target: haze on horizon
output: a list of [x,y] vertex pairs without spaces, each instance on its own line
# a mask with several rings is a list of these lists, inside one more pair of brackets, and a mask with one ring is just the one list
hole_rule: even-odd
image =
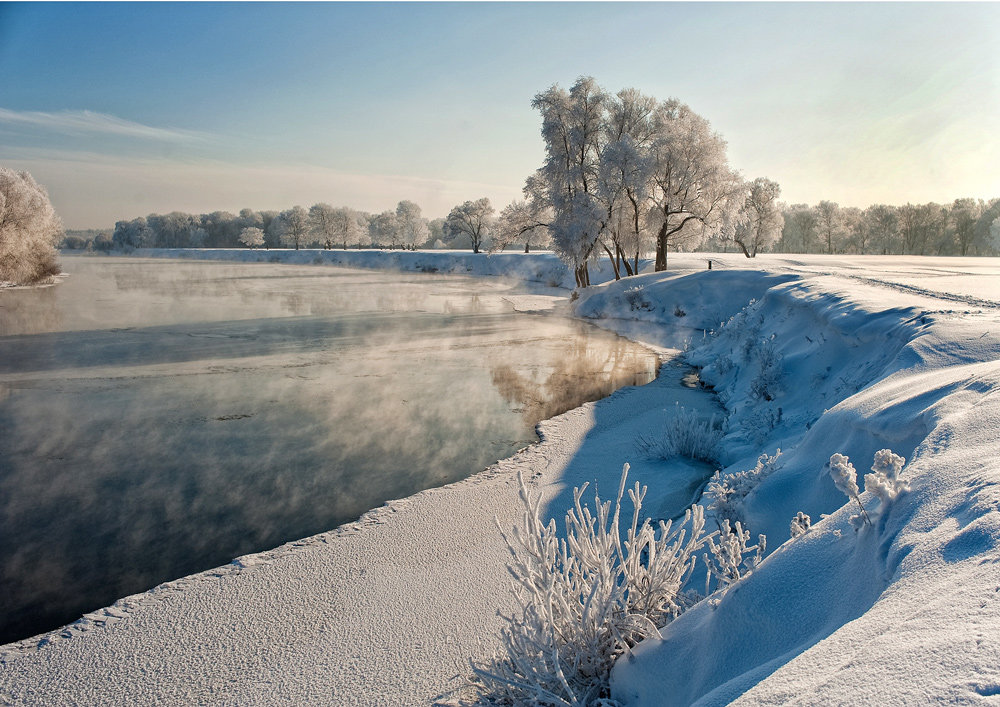
[[0,165],[30,171],[47,189],[67,228],[109,228],[117,220],[153,213],[285,208],[322,201],[377,212],[410,198],[432,219],[465,200],[488,196],[498,208],[519,195],[524,179],[543,162],[540,117],[529,105],[533,96],[556,82],[567,88],[579,75],[591,75],[609,91],[631,86],[662,100],[674,95],[705,117],[728,140],[730,163],[748,178],[765,176],[780,182],[787,203],[832,200],[850,206],[1000,197],[1000,51],[1000,3],[565,3],[183,3],[0,3]]

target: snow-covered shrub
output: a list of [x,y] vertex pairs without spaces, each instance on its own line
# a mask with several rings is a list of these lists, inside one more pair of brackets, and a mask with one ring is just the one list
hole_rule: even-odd
[[708,420],[701,419],[694,410],[689,411],[677,405],[675,412],[668,420],[662,433],[653,439],[640,434],[636,439],[636,445],[640,452],[653,459],[666,459],[679,456],[710,462],[714,462],[717,457],[718,445],[722,438],[723,432],[714,415]]
[[693,601],[681,591],[696,563],[698,552],[716,533],[705,535],[703,509],[697,505],[688,510],[680,526],[660,521],[655,529],[649,518],[638,523],[645,488],[636,483],[628,492],[634,510],[623,541],[618,525],[629,466],[625,464],[615,505],[595,497],[595,511],[581,501],[587,485],[574,490],[574,506],[566,515],[566,538],[559,539],[555,520],[543,524],[539,512],[540,498],[533,499],[520,475],[520,496],[524,506],[523,527],[514,527],[510,536],[503,534],[513,559],[509,566],[521,611],[507,618],[502,634],[503,651],[485,665],[472,665],[483,697],[496,704],[582,705],[601,700],[608,695],[608,676],[615,659],[645,637],[658,636],[658,628],[683,611]]
[[651,311],[653,307],[652,303],[645,297],[642,285],[638,285],[624,290],[623,295],[626,301],[629,305],[631,311],[642,310]]
[[753,380],[750,386],[750,393],[755,399],[770,401],[774,399],[779,386],[781,375],[781,355],[775,348],[773,340],[767,339],[759,342],[757,346],[752,350],[752,356],[756,361],[756,369]]
[[[900,494],[909,490],[908,482],[898,477],[906,460],[888,449],[883,449],[875,452],[872,473],[864,475],[865,489],[880,499],[879,514],[888,507],[889,503]],[[856,470],[845,455],[835,454],[830,457],[829,471],[838,489],[856,501],[861,510],[861,515],[851,516],[850,521],[857,530],[864,524],[871,525],[871,520],[861,500],[856,479]]]
[[742,416],[741,427],[745,438],[756,445],[762,444],[768,437],[770,433],[781,421],[783,412],[781,407],[772,402],[761,402],[746,409]]
[[[716,543],[712,537],[708,539],[709,552],[702,555],[708,570],[706,578],[705,594],[709,595],[710,581],[715,576],[717,589],[721,589],[737,582],[756,568],[762,560],[766,547],[766,539],[764,535],[758,535],[758,545],[748,546],[750,535],[749,530],[745,530],[738,520],[732,528],[728,519],[722,521],[722,527]],[[752,557],[747,557],[751,553],[755,553]]]
[[901,493],[909,490],[908,482],[898,477],[906,460],[888,449],[882,449],[875,453],[872,473],[864,475],[865,489],[871,492],[879,498],[881,502],[880,509],[884,509],[889,503]]
[[811,517],[801,511],[798,511],[795,517],[791,520],[790,527],[790,536],[794,539],[808,532],[811,526]]
[[768,476],[777,468],[777,462],[781,452],[779,448],[773,456],[769,456],[765,453],[760,455],[753,469],[734,473],[723,478],[718,470],[707,485],[704,496],[709,503],[708,508],[721,521],[742,522],[742,504],[745,498]]
[[859,490],[856,480],[856,470],[850,462],[848,457],[835,452],[831,457],[828,463],[829,473],[834,482],[835,486],[849,498],[856,501],[861,510],[861,516],[852,516],[850,520],[857,530],[863,522],[870,525],[871,522],[859,496]]

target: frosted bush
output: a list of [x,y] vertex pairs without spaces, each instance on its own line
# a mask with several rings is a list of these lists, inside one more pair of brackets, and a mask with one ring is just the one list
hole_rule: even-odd
[[835,486],[849,498],[855,500],[861,510],[861,516],[853,516],[849,519],[857,531],[863,522],[870,525],[870,519],[860,499],[859,490],[856,479],[856,470],[850,462],[848,457],[835,452],[831,457],[828,463],[829,473],[834,482]]
[[734,473],[723,478],[718,470],[707,485],[704,495],[709,504],[708,508],[720,521],[743,522],[742,505],[745,498],[768,476],[777,468],[777,462],[781,452],[779,448],[773,456],[769,456],[765,453],[760,455],[753,469]]
[[809,516],[801,511],[798,511],[795,517],[791,520],[790,527],[790,536],[794,539],[808,532],[811,526],[811,520]]
[[661,435],[651,438],[641,435],[636,438],[636,445],[640,452],[651,458],[665,459],[681,456],[713,463],[717,456],[718,445],[722,438],[723,432],[714,415],[708,420],[701,419],[694,410],[690,411],[677,405],[674,415],[669,418]]
[[710,581],[714,576],[718,590],[727,587],[737,582],[756,568],[762,560],[766,547],[766,536],[759,535],[757,544],[749,547],[750,534],[749,530],[744,530],[742,523],[738,521],[731,527],[728,519],[723,520],[717,544],[712,537],[708,539],[709,552],[702,555],[708,570],[706,577],[705,594],[709,595]]
[[756,361],[756,370],[750,386],[750,395],[754,398],[767,401],[773,400],[778,389],[780,381],[782,356],[776,349],[771,338],[759,342],[753,350]]
[[631,311],[641,310],[650,311],[653,309],[653,305],[645,296],[642,284],[624,290],[623,295],[626,301],[629,305]]
[[872,473],[864,475],[865,489],[871,492],[879,498],[881,502],[880,508],[884,508],[901,493],[909,490],[908,482],[898,477],[905,463],[905,459],[888,449],[882,449],[875,453]]
[[594,512],[581,499],[588,485],[574,490],[574,504],[565,517],[566,539],[559,539],[555,519],[543,524],[539,511],[540,498],[533,499],[520,475],[520,496],[525,508],[521,527],[515,526],[509,535],[503,534],[513,559],[509,565],[520,610],[508,618],[502,633],[503,651],[485,665],[472,665],[483,699],[499,704],[582,705],[602,701],[608,694],[608,676],[615,659],[645,637],[658,636],[658,628],[683,611],[694,600],[681,591],[696,564],[697,553],[716,533],[705,535],[703,509],[693,505],[677,528],[661,520],[655,528],[648,518],[639,524],[640,509],[647,489],[636,484],[627,491],[634,510],[623,541],[619,524],[628,471],[626,463],[614,507],[596,496]]
[[856,470],[850,462],[848,457],[839,453],[835,453],[831,457],[828,464],[829,469],[829,473],[836,487],[851,499],[857,499],[860,491],[856,481]]

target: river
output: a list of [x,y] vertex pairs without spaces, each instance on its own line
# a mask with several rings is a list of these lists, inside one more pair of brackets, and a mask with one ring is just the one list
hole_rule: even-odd
[[232,558],[331,529],[388,500],[461,479],[535,441],[535,423],[627,385],[645,384],[656,376],[657,357],[639,345],[556,312],[520,313],[512,305],[524,286],[496,279],[269,264],[236,264],[79,256],[62,258],[68,277],[56,287],[0,291],[0,643],[28,637],[70,622],[83,613],[169,580],[226,563]]

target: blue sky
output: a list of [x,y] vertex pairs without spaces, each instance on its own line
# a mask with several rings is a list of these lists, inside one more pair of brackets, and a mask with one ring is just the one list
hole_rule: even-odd
[[487,195],[500,207],[519,194],[524,178],[542,163],[540,119],[530,106],[532,96],[555,82],[568,87],[579,75],[591,75],[610,91],[631,85],[662,100],[675,95],[709,120],[728,141],[731,162],[748,177],[767,176],[781,183],[785,201],[814,203],[827,198],[850,206],[1000,196],[1000,3],[555,3],[112,3],[0,3],[0,165],[29,170],[45,185],[69,228],[108,227],[116,220],[156,212],[284,208],[323,201],[377,212],[411,198],[431,217],[444,215],[453,204]]

